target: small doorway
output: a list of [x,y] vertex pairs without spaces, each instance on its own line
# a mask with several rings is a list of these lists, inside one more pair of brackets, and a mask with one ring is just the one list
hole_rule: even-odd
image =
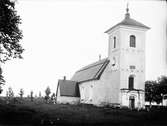
[[129,99],[129,108],[134,109],[135,107],[135,100],[134,96],[130,96]]

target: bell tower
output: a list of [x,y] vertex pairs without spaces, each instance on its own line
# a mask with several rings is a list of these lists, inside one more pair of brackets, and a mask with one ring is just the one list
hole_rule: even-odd
[[125,17],[122,21],[109,29],[105,32],[109,35],[108,57],[110,61],[109,68],[112,72],[111,77],[113,77],[117,76],[117,79],[112,83],[117,83],[119,88],[119,102],[121,106],[126,106],[132,108],[143,108],[145,104],[144,88],[145,82],[145,35],[146,31],[150,28],[139,22],[131,18],[130,15],[128,5],[127,5]]

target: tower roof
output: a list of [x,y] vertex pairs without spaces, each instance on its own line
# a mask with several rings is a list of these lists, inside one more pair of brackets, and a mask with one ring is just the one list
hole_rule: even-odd
[[125,16],[124,20],[123,20],[119,23],[115,25],[106,31],[104,32],[107,33],[114,28],[118,26],[124,26],[135,27],[147,29],[151,29],[149,27],[131,18],[130,19],[129,8],[127,7]]

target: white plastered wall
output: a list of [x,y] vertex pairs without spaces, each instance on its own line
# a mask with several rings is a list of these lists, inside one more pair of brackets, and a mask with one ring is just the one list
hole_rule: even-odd
[[119,78],[119,71],[114,71],[110,70],[109,63],[108,65],[104,71],[100,79],[99,80],[95,80],[86,82],[79,84],[80,91],[81,97],[81,103],[92,104],[99,106],[108,104],[117,103],[119,102],[119,86],[118,82]]

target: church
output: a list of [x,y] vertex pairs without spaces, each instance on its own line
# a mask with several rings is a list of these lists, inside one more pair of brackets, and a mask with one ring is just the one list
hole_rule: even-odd
[[130,17],[129,9],[127,6],[125,17],[121,22],[117,24],[105,31],[108,35],[109,39],[108,40],[108,57],[104,59],[100,59],[99,61],[95,62],[84,67],[77,71],[70,80],[63,79],[58,81],[57,91],[56,93],[57,99],[57,103],[62,103],[77,104],[81,103],[86,104],[92,104],[98,106],[105,106],[105,105],[125,107],[134,108],[144,108],[145,104],[145,43],[146,31],[150,29],[149,27],[135,20]]

